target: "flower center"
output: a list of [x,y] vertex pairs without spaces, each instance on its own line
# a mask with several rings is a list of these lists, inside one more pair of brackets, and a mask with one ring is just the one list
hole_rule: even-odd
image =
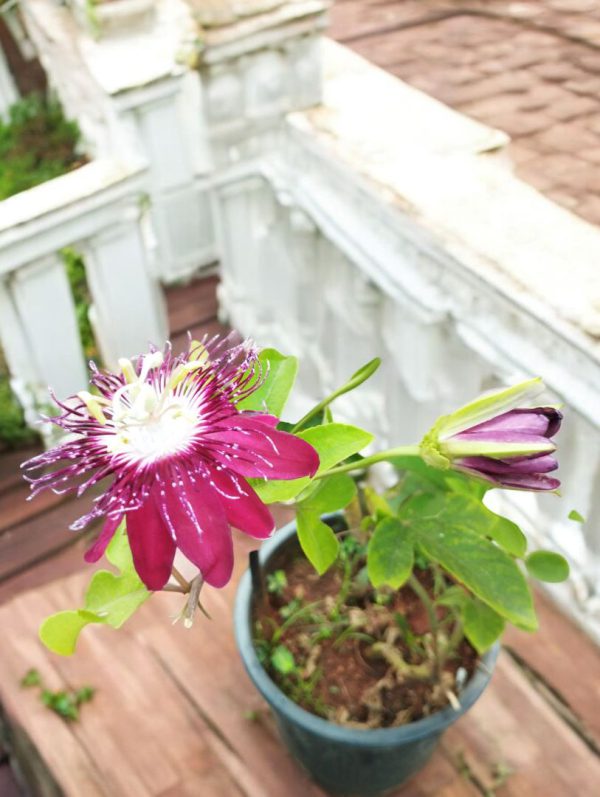
[[200,418],[199,408],[186,393],[180,379],[166,376],[156,376],[150,382],[146,381],[150,368],[159,366],[158,362],[143,366],[140,375],[132,378],[116,392],[112,399],[112,420],[115,432],[107,439],[107,448],[112,455],[124,455],[134,461],[154,461],[185,450],[198,430]]

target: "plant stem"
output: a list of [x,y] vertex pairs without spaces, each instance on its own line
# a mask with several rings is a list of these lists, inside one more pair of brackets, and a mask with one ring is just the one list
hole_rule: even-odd
[[200,592],[203,586],[204,580],[201,574],[198,574],[190,583],[189,596],[183,611],[184,626],[187,628],[191,628],[193,624],[193,620],[196,609],[198,609]]
[[337,466],[316,475],[313,479],[321,479],[334,474],[347,472],[355,470],[362,470],[373,464],[398,457],[421,458],[420,449],[419,445],[413,445],[409,446],[402,446],[386,450],[372,455],[356,461]]
[[420,599],[427,613],[432,634],[435,675],[438,681],[441,673],[441,660],[440,656],[438,635],[439,629],[439,624],[434,603],[426,590],[413,573],[408,580],[409,585]]
[[172,575],[179,585],[183,590],[185,594],[189,593],[190,589],[190,584],[176,568],[172,566]]

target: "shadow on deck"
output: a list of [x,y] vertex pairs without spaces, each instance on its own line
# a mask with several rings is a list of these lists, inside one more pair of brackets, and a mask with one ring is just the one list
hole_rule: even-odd
[[[37,626],[48,613],[78,605],[90,572],[81,559],[89,538],[68,531],[68,524],[83,511],[81,502],[55,496],[41,496],[33,503],[26,503],[27,488],[21,480],[18,465],[31,451],[0,456],[0,633],[4,641],[0,663],[0,700],[12,751],[33,795],[89,797],[316,797],[323,793],[308,781],[280,745],[267,710],[245,676],[233,642],[231,618],[235,588],[254,542],[236,535],[236,566],[232,582],[223,590],[206,594],[206,604],[213,620],[199,619],[191,632],[169,623],[180,607],[181,597],[166,594],[151,601],[118,633],[103,627],[87,629],[73,660],[47,654],[37,639]],[[448,733],[428,767],[393,797],[473,797],[480,794],[501,797],[590,797],[598,793],[600,778],[600,651],[543,596],[537,596],[542,630],[535,637],[511,630],[490,687],[477,706]],[[225,330],[216,319],[215,277],[168,290],[169,316],[174,347],[184,347],[188,328],[194,337]],[[93,702],[83,709],[81,722],[68,725],[44,708],[34,692],[19,690],[20,678],[30,667],[37,667],[51,688],[89,683],[100,688]],[[0,797],[21,794],[0,747]]]

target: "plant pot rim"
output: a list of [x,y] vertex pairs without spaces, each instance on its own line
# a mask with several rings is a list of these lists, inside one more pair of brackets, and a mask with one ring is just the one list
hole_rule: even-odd
[[[372,729],[358,729],[345,727],[315,715],[300,707],[284,694],[272,680],[259,660],[255,650],[252,634],[251,612],[252,606],[252,585],[250,573],[247,569],[240,581],[234,608],[234,627],[237,644],[246,670],[254,684],[272,708],[306,730],[317,734],[330,741],[344,742],[363,748],[397,745],[440,733],[466,712],[477,700],[489,682],[500,648],[499,642],[483,655],[473,675],[459,697],[460,709],[456,710],[450,706],[434,713],[430,716],[399,727]],[[259,558],[262,565],[266,565],[271,556],[296,533],[296,524],[292,521],[273,535],[260,549]]]

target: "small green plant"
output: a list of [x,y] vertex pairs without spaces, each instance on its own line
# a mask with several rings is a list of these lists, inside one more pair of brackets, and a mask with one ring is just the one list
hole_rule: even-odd
[[283,570],[278,570],[267,575],[267,588],[268,592],[280,596],[287,585],[287,578]]
[[68,172],[82,163],[82,158],[76,152],[80,139],[80,133],[77,123],[64,117],[60,104],[55,99],[33,94],[21,99],[9,108],[7,121],[0,120],[0,200],[6,198]]
[[40,687],[40,701],[48,708],[66,721],[79,721],[79,706],[91,701],[96,691],[94,687],[86,685],[76,690],[51,690],[45,687],[39,671],[33,667],[22,678],[20,684],[22,688]]

